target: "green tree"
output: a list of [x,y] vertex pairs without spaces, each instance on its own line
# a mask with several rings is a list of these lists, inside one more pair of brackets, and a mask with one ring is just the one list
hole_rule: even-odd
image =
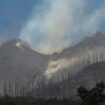
[[82,101],[82,105],[99,105],[99,103],[102,103],[104,101],[105,97],[104,91],[105,87],[105,86],[104,82],[99,82],[101,83],[97,83],[95,87],[89,90],[84,87],[80,86],[78,89],[78,95],[81,99]]

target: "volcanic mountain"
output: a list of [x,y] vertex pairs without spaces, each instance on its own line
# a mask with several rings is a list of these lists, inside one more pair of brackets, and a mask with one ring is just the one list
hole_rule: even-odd
[[[97,59],[101,60],[101,59],[105,59],[105,35],[103,33],[99,32],[96,33],[96,34],[90,37],[87,37],[82,40],[82,41],[75,45],[75,46],[64,49],[62,52],[58,53],[55,53],[49,57],[51,58],[49,65],[47,69],[46,75],[54,75],[54,76],[58,73],[56,72],[61,72],[61,74],[63,70],[65,73],[65,70],[70,72],[74,74],[81,70],[82,69],[86,66],[88,61],[92,64],[93,63],[95,63]],[[102,57],[103,55],[103,58]]]
[[[23,78],[29,79],[33,79],[34,81],[41,78],[41,79],[45,77],[48,80],[53,78],[53,79],[57,79],[57,75],[58,76],[61,76],[62,74],[66,74],[63,76],[65,80],[66,79],[69,71],[70,74],[76,75],[82,69],[86,66],[87,60],[88,59],[92,63],[96,62],[94,60],[94,59],[102,57],[103,61],[104,60],[105,48],[105,35],[99,32],[94,35],[90,37],[87,37],[84,39],[79,43],[72,47],[67,48],[62,51],[59,53],[55,53],[51,55],[47,55],[41,54],[37,52],[32,50],[29,44],[19,39],[15,39],[5,42],[2,46],[1,44],[0,51],[0,88],[1,92],[3,90],[1,89],[5,81],[11,79],[11,80],[15,80],[16,78],[20,78],[25,79]],[[84,61],[85,58],[85,63],[83,63]],[[62,80],[61,78],[60,81]],[[67,71],[67,75],[66,73]],[[54,78],[55,76],[56,78]]]

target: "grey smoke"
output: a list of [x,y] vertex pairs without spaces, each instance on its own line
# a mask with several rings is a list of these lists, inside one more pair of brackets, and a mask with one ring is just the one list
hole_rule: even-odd
[[41,0],[43,1],[41,5],[34,9],[33,10],[32,14],[29,19],[26,23],[22,29],[20,33],[20,38],[23,40],[27,41],[31,45],[33,49],[39,52],[47,54],[61,51],[61,50],[74,44],[81,40],[83,38],[94,33],[99,30],[100,23],[102,22],[105,17],[104,13],[105,7],[105,3],[99,8],[92,11],[90,14],[86,12],[86,8],[87,4],[86,0],[45,0]]

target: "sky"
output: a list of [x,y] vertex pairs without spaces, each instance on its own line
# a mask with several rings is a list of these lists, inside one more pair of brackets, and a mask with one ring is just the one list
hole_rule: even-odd
[[51,54],[55,52],[59,52],[63,50],[65,48],[72,46],[80,41],[84,38],[92,35],[98,31],[104,32],[105,33],[105,5],[105,0],[0,0],[0,44],[1,44],[6,41],[15,38],[19,38],[29,43],[35,51],[46,54]]

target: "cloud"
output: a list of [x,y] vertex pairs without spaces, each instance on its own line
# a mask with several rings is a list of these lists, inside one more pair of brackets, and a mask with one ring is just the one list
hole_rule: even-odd
[[50,53],[58,52],[65,48],[70,46],[78,42],[83,38],[94,33],[99,30],[99,27],[101,23],[104,19],[105,17],[104,15],[105,3],[102,3],[102,6],[93,10],[91,10],[91,13],[86,12],[86,9],[88,2],[85,1],[87,0],[46,0],[42,0],[42,4],[39,5],[33,9],[33,12],[29,19],[26,23],[22,29],[20,33],[20,38],[23,40],[27,41],[31,45],[33,49],[39,52],[47,54]]

